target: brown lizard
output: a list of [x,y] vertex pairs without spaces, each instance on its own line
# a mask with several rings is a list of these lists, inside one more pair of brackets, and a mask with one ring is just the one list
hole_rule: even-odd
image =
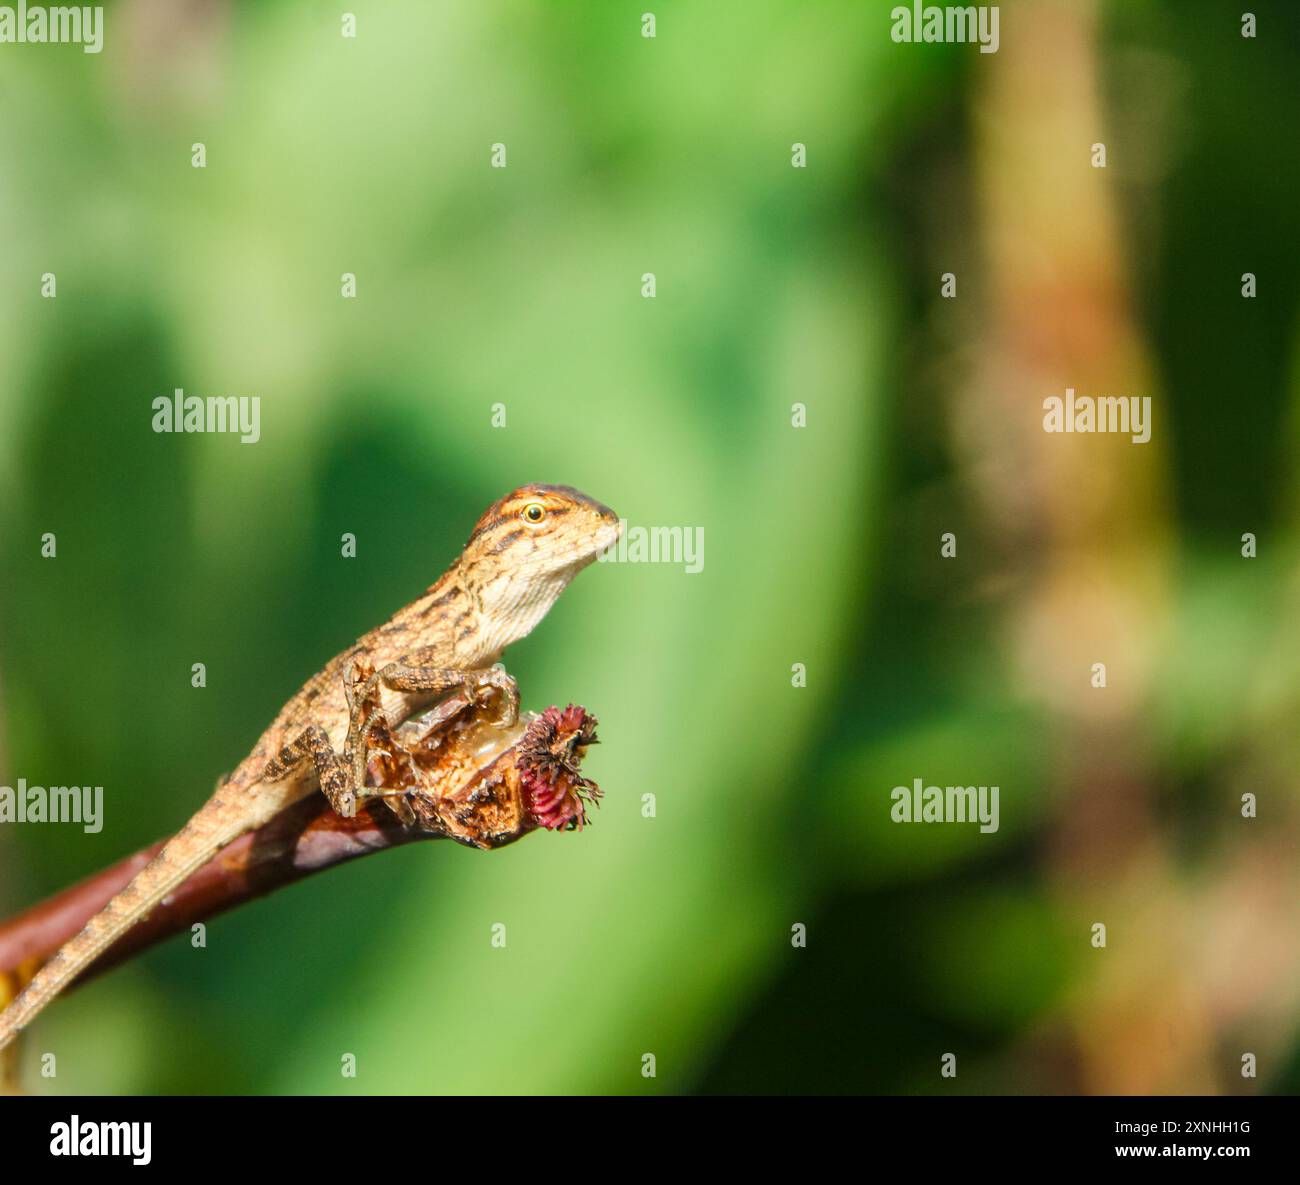
[[490,507],[476,524],[460,557],[426,592],[328,663],[288,701],[248,755],[206,803],[139,874],[35,975],[29,984],[0,1015],[0,1049],[4,1048],[50,1001],[106,949],[235,838],[260,827],[286,807],[320,789],[340,815],[354,815],[358,798],[386,793],[366,785],[367,739],[379,720],[394,727],[418,708],[451,693],[495,695],[504,703],[502,724],[513,725],[518,713],[518,688],[497,662],[504,649],[534,629],[573,577],[620,537],[621,527],[615,512],[570,487],[536,484],[520,487]]

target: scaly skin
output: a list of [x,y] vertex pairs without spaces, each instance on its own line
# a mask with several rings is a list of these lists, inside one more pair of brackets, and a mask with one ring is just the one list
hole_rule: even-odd
[[527,484],[491,506],[476,525],[460,557],[426,592],[328,663],[289,700],[251,752],[192,819],[123,890],[46,964],[0,1016],[0,1050],[7,1046],[36,1015],[111,944],[235,838],[260,827],[286,807],[320,789],[342,815],[355,813],[357,798],[376,791],[364,789],[365,741],[376,715],[368,707],[380,702],[385,719],[394,726],[414,710],[452,690],[491,687],[503,691],[512,723],[518,697],[510,677],[493,665],[506,647],[530,633],[574,576],[620,536],[619,521],[612,511],[570,487]]

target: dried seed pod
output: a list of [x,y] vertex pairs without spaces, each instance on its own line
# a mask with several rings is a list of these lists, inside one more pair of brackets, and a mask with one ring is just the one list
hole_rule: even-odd
[[600,801],[600,787],[579,772],[587,747],[596,742],[596,719],[579,706],[551,707],[540,715],[524,717],[510,728],[494,724],[493,691],[476,701],[457,695],[389,730],[381,721],[372,726],[368,764],[369,784],[395,792],[383,798],[405,821],[408,811],[418,827],[485,850],[500,847],[535,829],[581,829],[587,822],[586,804]]

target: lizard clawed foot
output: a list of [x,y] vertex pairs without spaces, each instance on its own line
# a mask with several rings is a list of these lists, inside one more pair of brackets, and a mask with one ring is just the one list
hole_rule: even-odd
[[517,684],[501,664],[486,668],[462,670],[420,665],[425,652],[416,652],[401,661],[390,663],[377,670],[366,655],[355,658],[345,676],[345,691],[351,715],[343,762],[349,770],[354,797],[394,797],[403,793],[403,789],[367,785],[372,758],[379,756],[380,769],[393,765],[393,759],[410,754],[399,744],[395,746],[389,728],[394,724],[384,706],[384,691],[406,696],[407,709],[399,709],[404,716],[412,703],[433,702],[434,707],[427,719],[427,739],[435,735],[438,728],[468,707],[475,709],[486,706],[493,696],[500,701],[495,725],[510,728],[519,718],[519,696]]
[[519,716],[520,700],[517,682],[506,670],[503,664],[498,663],[492,667],[477,673],[479,678],[470,686],[474,706],[480,706],[486,702],[487,696],[479,693],[488,692],[497,692],[501,700],[501,709],[497,724],[502,727],[512,727],[517,721]]

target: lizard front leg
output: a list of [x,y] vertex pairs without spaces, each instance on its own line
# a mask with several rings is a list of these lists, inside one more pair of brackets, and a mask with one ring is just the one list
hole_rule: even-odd
[[353,785],[364,787],[371,732],[379,720],[387,718],[379,706],[383,690],[401,693],[415,693],[435,698],[452,691],[467,690],[473,703],[477,693],[490,687],[502,695],[502,712],[498,723],[507,728],[518,719],[519,699],[516,681],[500,666],[465,670],[423,665],[420,660],[428,655],[426,651],[415,652],[370,674],[368,678],[355,665],[348,678],[347,695],[352,710],[346,750],[350,758]]
[[284,746],[276,757],[268,762],[261,775],[264,780],[270,782],[278,781],[287,776],[304,760],[310,759],[313,763],[320,787],[336,813],[344,817],[353,817],[356,812],[358,782],[350,775],[348,767],[332,747],[327,733],[318,725],[309,725],[292,741]]

